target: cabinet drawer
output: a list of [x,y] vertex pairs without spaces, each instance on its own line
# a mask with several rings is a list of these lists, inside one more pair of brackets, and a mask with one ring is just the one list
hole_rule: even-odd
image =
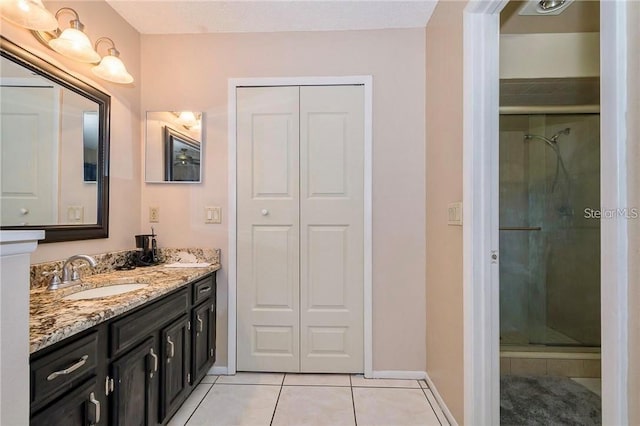
[[110,352],[113,357],[125,350],[134,346],[140,340],[152,334],[165,324],[187,312],[188,306],[188,292],[185,287],[174,294],[139,310],[111,323],[109,327],[110,335]]
[[64,345],[53,351],[31,362],[30,366],[31,374],[31,402],[35,405],[47,400],[74,386],[74,382],[96,369],[98,355],[98,332],[92,333],[71,343]]
[[201,301],[205,300],[215,294],[215,288],[214,275],[206,278],[193,284],[193,305],[197,305]]

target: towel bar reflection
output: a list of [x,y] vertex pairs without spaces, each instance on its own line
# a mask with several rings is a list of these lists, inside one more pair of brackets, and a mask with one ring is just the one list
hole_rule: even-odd
[[540,227],[499,227],[500,232],[501,231],[540,231],[543,229]]

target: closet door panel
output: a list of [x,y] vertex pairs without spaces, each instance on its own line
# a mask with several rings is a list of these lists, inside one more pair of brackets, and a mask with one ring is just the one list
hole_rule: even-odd
[[273,371],[299,372],[299,138],[299,87],[294,87],[237,88],[237,281],[237,370],[242,371]]
[[301,372],[363,372],[363,287],[364,151],[364,135],[363,86],[307,86],[300,88],[300,261],[301,268],[300,285],[300,340]]

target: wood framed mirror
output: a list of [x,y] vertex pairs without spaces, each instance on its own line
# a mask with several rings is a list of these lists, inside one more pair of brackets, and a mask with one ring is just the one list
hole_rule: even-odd
[[0,153],[2,164],[0,175],[0,229],[42,229],[46,231],[43,243],[102,238],[108,238],[109,196],[109,156],[110,96],[3,37],[0,37],[0,91],[2,126],[0,132]]

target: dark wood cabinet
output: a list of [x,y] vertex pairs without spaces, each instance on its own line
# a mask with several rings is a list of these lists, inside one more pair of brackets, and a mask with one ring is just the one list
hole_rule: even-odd
[[59,425],[72,426],[84,426],[101,424],[102,408],[100,403],[97,398],[98,390],[97,382],[95,377],[93,377],[66,394],[57,403],[52,405],[31,418],[30,425],[41,426]]
[[206,302],[193,310],[192,317],[193,328],[194,327],[192,348],[193,348],[192,362],[193,368],[193,382],[199,382],[206,374],[215,359],[215,306],[213,302]]
[[215,343],[216,309],[215,272],[151,302],[33,354],[30,361],[31,375],[31,425],[162,425],[167,423],[215,362]]
[[166,327],[161,332],[161,362],[162,364],[160,382],[160,421],[163,421],[177,411],[189,390],[190,374],[189,352],[190,346],[189,341],[191,337],[189,329],[189,317],[185,315]]
[[110,396],[109,405],[111,409],[111,425],[147,425],[155,423],[154,415],[156,410],[157,404],[156,392],[159,367],[159,359],[154,338],[149,338],[111,364],[110,375],[114,382],[114,389]]

